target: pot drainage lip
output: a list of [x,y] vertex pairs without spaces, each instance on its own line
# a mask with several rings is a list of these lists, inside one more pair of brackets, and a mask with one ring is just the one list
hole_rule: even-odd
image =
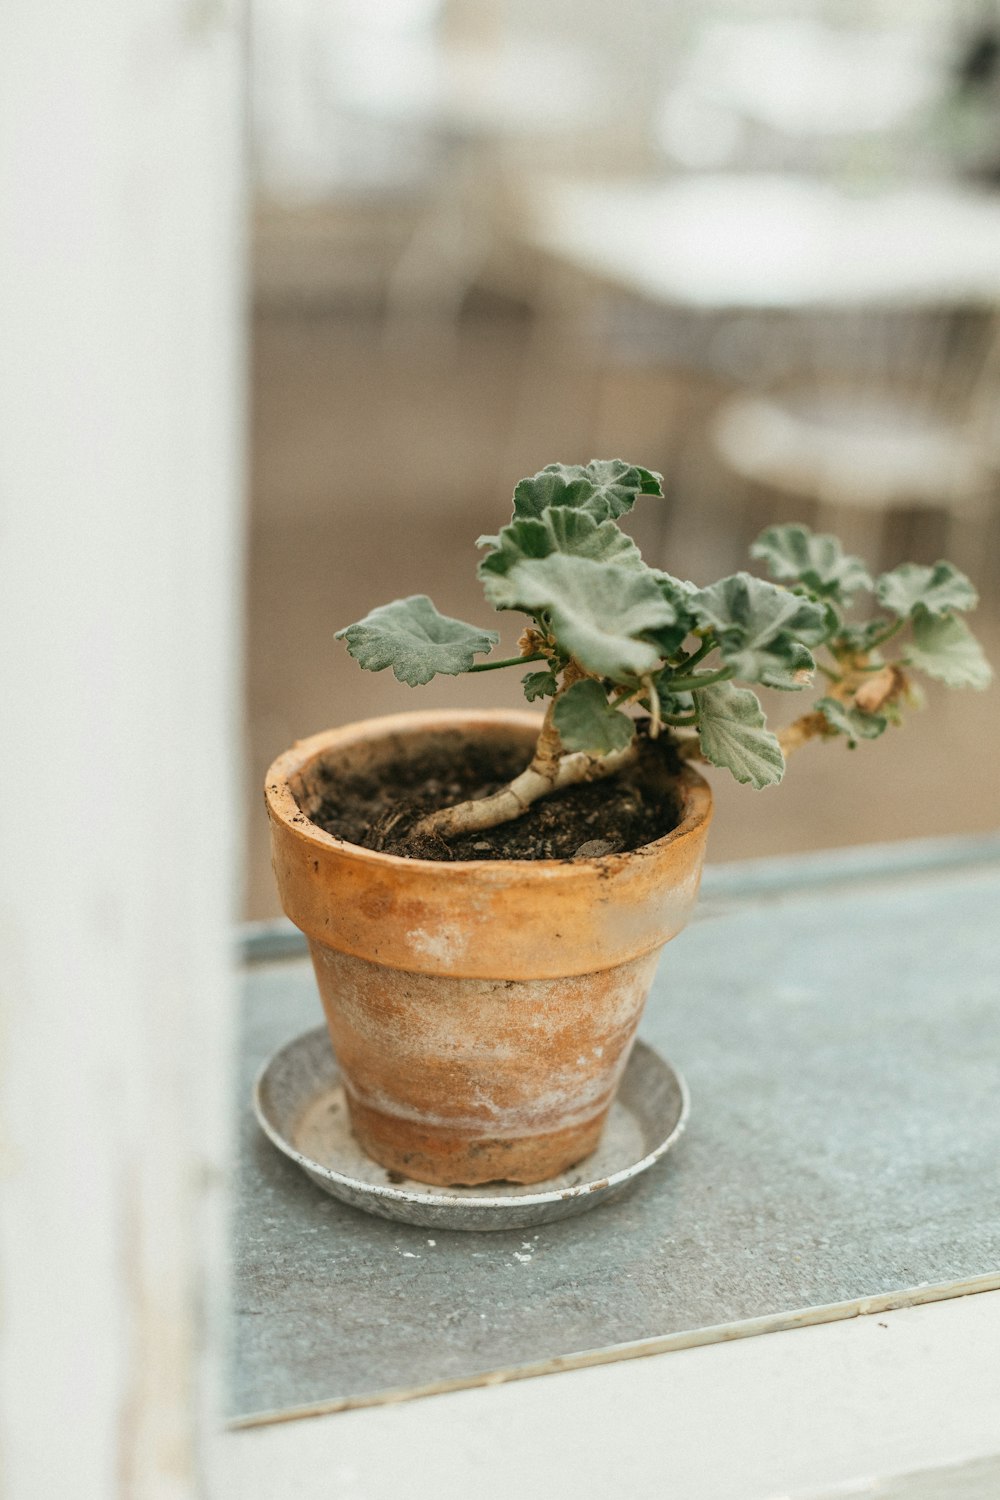
[[621,1191],[660,1160],[684,1132],[689,1112],[689,1094],[682,1076],[648,1044],[636,1040],[599,1146],[592,1155],[559,1177],[528,1185],[497,1183],[473,1187],[439,1188],[393,1175],[363,1153],[351,1133],[343,1086],[325,1025],[299,1035],[275,1051],[259,1070],[252,1092],[253,1109],[261,1129],[277,1149],[297,1164],[318,1187],[352,1206],[384,1218],[423,1227],[462,1230],[499,1230],[529,1227],[587,1211]]

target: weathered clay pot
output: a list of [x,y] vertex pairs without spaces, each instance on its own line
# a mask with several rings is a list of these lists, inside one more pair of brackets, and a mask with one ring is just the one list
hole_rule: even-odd
[[300,742],[273,762],[266,783],[274,868],[284,910],[307,937],[336,1056],[344,1076],[353,1128],[366,1153],[391,1170],[433,1184],[474,1184],[499,1179],[535,1183],[566,1169],[594,1150],[630,1050],[661,947],[682,928],[696,899],[711,811],[711,791],[697,772],[686,771],[680,786],[684,816],[673,833],[633,853],[569,861],[425,861],[374,852],[335,838],[310,821],[323,780],[405,757],[407,751],[434,741],[459,760],[472,740],[524,744],[526,761],[541,720],[531,712],[421,712],[356,723]]

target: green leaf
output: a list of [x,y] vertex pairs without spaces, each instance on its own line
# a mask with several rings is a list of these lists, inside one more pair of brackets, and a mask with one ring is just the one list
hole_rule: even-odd
[[566,554],[587,557],[595,561],[610,562],[640,570],[647,570],[635,541],[620,529],[611,519],[598,523],[589,513],[564,507],[555,507],[546,512],[545,521],[554,542],[554,549]]
[[682,648],[687,637],[699,622],[691,608],[692,597],[699,591],[693,583],[680,580],[661,570],[649,569],[651,576],[655,579],[662,596],[675,612],[674,621],[669,625],[646,632],[646,637],[655,643],[664,657],[674,657]]
[[661,654],[655,645],[640,638],[643,633],[674,622],[673,607],[664,599],[648,570],[637,571],[627,566],[554,553],[543,559],[527,559],[513,566],[505,576],[483,577],[486,595],[497,609],[518,609],[536,615],[544,611],[547,627],[564,655],[574,657],[588,671],[621,683],[646,674],[659,664]]
[[947,615],[955,610],[964,611],[974,609],[978,602],[978,593],[969,578],[945,560],[930,566],[906,563],[881,576],[876,584],[876,594],[881,604],[903,619],[911,616],[919,606],[935,617]]
[[834,535],[816,534],[800,523],[768,527],[751,546],[749,555],[764,561],[772,577],[781,581],[800,581],[814,594],[846,604],[859,589],[872,590],[872,580],[863,562],[857,557],[845,554],[839,540]]
[[[516,485],[513,498],[515,520],[522,518],[541,519],[549,506],[583,506],[594,496],[595,488],[582,466],[567,466],[553,463],[530,478],[523,479]],[[600,518],[606,518],[607,511]]]
[[688,716],[694,711],[694,695],[690,692],[674,693],[669,690],[669,680],[671,669],[667,668],[657,679],[656,682],[662,714],[673,716]]
[[849,707],[838,700],[830,697],[824,697],[815,704],[816,709],[821,712],[832,729],[846,736],[849,745],[852,749],[859,739],[875,739],[885,731],[888,723],[887,717],[877,713],[867,713],[855,707]]
[[550,507],[575,507],[586,511],[598,521],[617,518],[632,508],[639,494],[662,494],[660,476],[651,471],[616,460],[592,460],[587,466],[554,464],[548,466],[535,475],[519,482],[514,491],[514,518],[541,518]]
[[[762,653],[760,675],[754,679],[764,686],[785,691],[799,691],[811,681],[816,665],[813,654],[802,643],[790,642],[786,646],[769,653]],[[739,672],[736,674],[745,678],[745,674]],[[773,660],[766,660],[769,655],[773,656]]]
[[692,605],[700,623],[712,625],[718,639],[722,656],[741,680],[786,688],[799,687],[794,674],[808,672],[815,666],[807,645],[823,639],[827,630],[826,607],[746,573],[738,573],[692,595]]
[[574,683],[556,702],[553,713],[555,726],[566,750],[603,755],[624,749],[632,740],[635,727],[631,718],[609,704],[605,691],[597,681],[589,679]]
[[863,623],[840,625],[830,643],[832,650],[852,653],[856,655],[867,655],[873,650],[875,642],[883,635],[892,622],[882,616]]
[[592,460],[586,467],[586,472],[594,484],[598,495],[608,504],[608,513],[615,518],[631,509],[640,494],[662,496],[662,475],[639,466],[630,465],[619,459],[606,460]]
[[765,728],[765,715],[754,692],[723,682],[700,689],[693,694],[701,749],[711,764],[729,769],[738,782],[751,784],[757,789],[780,782],[784,773],[784,757],[776,737]]
[[680,651],[690,631],[690,627],[686,620],[682,619],[668,626],[645,632],[645,637],[657,646],[659,655],[665,657],[672,657]]
[[687,580],[681,580],[660,569],[651,569],[661,591],[668,600],[672,603],[679,614],[686,611],[690,613],[693,599],[699,592],[698,586]]
[[476,543],[478,547],[488,546],[492,549],[480,560],[477,570],[480,579],[484,579],[489,575],[505,576],[516,563],[528,558],[542,558],[548,556],[554,549],[553,537],[550,529],[543,520],[528,518],[516,520],[504,527],[497,536],[481,536]]
[[390,666],[398,680],[412,686],[424,684],[437,674],[457,675],[471,668],[476,653],[488,653],[499,639],[496,632],[484,631],[466,623],[440,614],[426,594],[408,597],[374,609],[362,620],[336,633],[336,638],[345,640],[349,652],[365,670],[378,671]]
[[522,686],[526,699],[531,703],[539,698],[555,696],[558,686],[557,677],[551,671],[537,671],[527,674],[522,680]]
[[936,616],[921,604],[914,609],[913,638],[906,657],[908,663],[951,687],[970,687],[981,690],[986,688],[992,680],[993,673],[980,644],[965,624],[953,616]]
[[635,543],[610,520],[598,523],[589,513],[565,507],[554,507],[544,512],[542,518],[515,519],[495,537],[480,537],[477,545],[493,549],[479,562],[478,575],[484,582],[492,575],[504,577],[516,563],[531,558],[543,558],[556,552],[616,563],[641,571],[646,567]]

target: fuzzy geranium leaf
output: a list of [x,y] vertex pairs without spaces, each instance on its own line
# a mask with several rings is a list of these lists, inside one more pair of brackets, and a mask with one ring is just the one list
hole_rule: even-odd
[[608,513],[614,518],[631,509],[639,495],[653,495],[662,497],[662,475],[638,466],[630,465],[619,459],[606,460],[592,460],[586,467],[586,472],[594,484],[598,495],[603,498],[608,507]]
[[991,683],[993,673],[980,644],[964,622],[951,615],[937,616],[918,603],[913,614],[913,639],[907,651],[907,662],[951,687],[971,687],[982,691]]
[[670,690],[669,685],[671,674],[671,669],[667,668],[655,679],[663,715],[689,717],[694,709],[694,694],[687,692],[675,693]]
[[753,679],[745,678],[745,674],[737,671],[737,675],[749,680],[758,681],[761,685],[784,691],[800,691],[811,682],[816,668],[815,660],[809,649],[800,643],[794,641],[782,645],[771,653],[759,652],[760,675]]
[[660,569],[651,569],[663,595],[670,600],[679,614],[683,612],[690,613],[693,599],[699,592],[698,586],[690,581],[680,579]]
[[412,686],[424,684],[437,674],[458,675],[470,669],[477,653],[488,653],[499,639],[497,632],[487,631],[441,614],[426,595],[415,595],[375,608],[362,620],[336,633],[336,638],[345,640],[349,653],[365,670],[378,671],[390,666],[397,680]]
[[549,506],[583,506],[593,497],[595,488],[582,466],[552,464],[533,476],[521,480],[514,489],[514,519],[541,519]]
[[547,557],[554,549],[552,533],[543,520],[530,518],[515,520],[503,528],[497,536],[481,536],[475,545],[491,549],[479,562],[477,573],[481,579],[490,574],[505,576],[516,563],[525,559]]
[[856,707],[849,707],[833,697],[825,697],[817,701],[815,707],[824,717],[832,729],[846,736],[849,747],[853,748],[859,739],[876,739],[885,731],[888,723],[886,716],[878,713],[867,713]]
[[834,650],[847,652],[866,656],[873,651],[876,644],[884,635],[893,622],[882,616],[862,623],[840,624],[830,644]]
[[631,743],[635,727],[631,718],[609,704],[605,691],[597,681],[590,679],[573,684],[557,701],[554,708],[554,723],[566,751],[603,755],[622,750]]
[[737,781],[751,784],[757,789],[780,782],[784,773],[785,762],[778,740],[765,726],[765,717],[759,701],[752,691],[736,687],[730,682],[721,682],[698,690],[693,694],[701,749],[709,763],[729,769]]
[[829,628],[825,606],[743,572],[694,593],[690,602],[699,622],[713,626],[724,658],[741,680],[789,688],[803,685],[795,676],[808,673],[814,665],[808,646],[822,640]]
[[645,638],[655,644],[661,657],[672,657],[680,651],[689,633],[690,628],[685,620],[679,620],[670,625],[645,632]]
[[674,623],[674,608],[665,600],[648,570],[638,571],[629,566],[554,553],[543,559],[528,559],[513,566],[505,576],[485,576],[483,582],[487,596],[497,609],[517,609],[545,617],[546,626],[564,656],[573,657],[588,671],[621,683],[646,674],[658,665],[661,654],[656,646],[640,638],[644,633]]
[[648,638],[655,642],[664,656],[673,656],[681,649],[685,640],[698,623],[697,619],[690,606],[693,595],[697,593],[697,587],[693,584],[676,578],[658,569],[649,569],[663,597],[675,611],[673,624],[646,633]]
[[522,680],[522,687],[527,701],[533,702],[540,698],[554,696],[558,688],[558,680],[552,671],[537,671],[527,674]]
[[496,536],[481,537],[477,544],[492,549],[479,561],[478,576],[485,581],[490,575],[505,576],[516,563],[529,558],[542,558],[556,552],[629,566],[638,571],[646,569],[636,543],[610,520],[598,522],[588,513],[564,505],[547,509],[541,518],[515,519]]
[[946,561],[940,561],[932,566],[906,563],[881,576],[876,584],[876,594],[881,603],[899,617],[907,618],[920,608],[935,616],[945,616],[956,610],[963,611],[974,609],[978,602],[978,594],[968,577]]
[[514,491],[514,516],[540,518],[549,507],[572,507],[585,510],[598,521],[617,518],[631,509],[640,494],[662,494],[661,476],[640,467],[616,460],[592,460],[587,466],[554,464],[548,466],[535,475],[519,482]]
[[564,507],[553,507],[546,513],[545,522],[551,533],[556,550],[571,555],[587,557],[595,561],[612,562],[638,570],[646,570],[646,565],[635,542],[610,519],[598,523],[589,513]]
[[801,523],[767,527],[750,547],[750,556],[764,561],[772,578],[785,582],[799,581],[814,594],[845,605],[859,589],[872,590],[872,579],[861,559],[845,553],[838,539],[834,535],[814,533]]

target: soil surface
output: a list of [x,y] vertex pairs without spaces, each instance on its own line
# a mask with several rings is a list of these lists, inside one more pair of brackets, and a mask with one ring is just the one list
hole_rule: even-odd
[[470,748],[459,765],[440,752],[426,751],[417,757],[385,765],[370,776],[324,780],[309,814],[312,821],[332,835],[367,848],[405,857],[441,860],[520,860],[585,858],[630,851],[661,838],[678,825],[680,805],[670,783],[679,768],[668,741],[641,740],[639,763],[607,780],[578,786],[540,800],[516,821],[448,840],[408,832],[423,814],[468,799],[489,795],[525,768],[524,752],[494,747]]

